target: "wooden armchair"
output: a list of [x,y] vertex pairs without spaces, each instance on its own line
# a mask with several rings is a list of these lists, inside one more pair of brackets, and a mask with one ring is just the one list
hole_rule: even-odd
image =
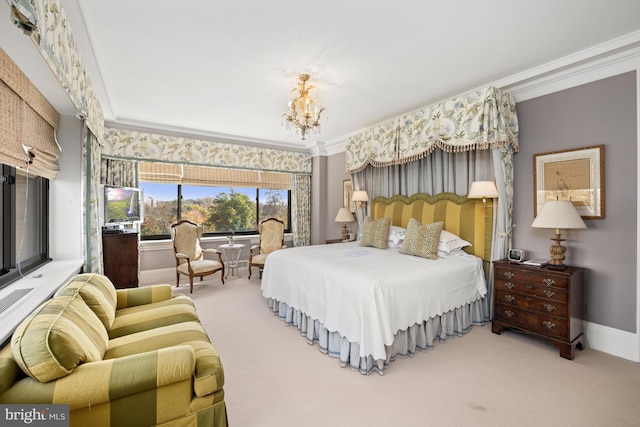
[[250,280],[252,267],[258,267],[260,276],[262,279],[262,272],[268,255],[273,251],[285,248],[284,241],[284,222],[276,218],[267,218],[260,222],[258,229],[260,236],[260,240],[259,245],[255,245],[251,247],[248,267]]
[[[224,264],[221,256],[221,252],[215,249],[203,249],[200,245],[200,239],[203,232],[203,228],[187,220],[182,220],[171,226],[171,234],[176,262],[176,287],[179,287],[180,274],[185,275],[189,277],[190,287],[190,293],[193,293],[193,280],[194,276],[199,276],[201,281],[205,276],[221,271],[221,280],[224,285]],[[204,259],[204,253],[217,254],[217,260],[212,260]]]

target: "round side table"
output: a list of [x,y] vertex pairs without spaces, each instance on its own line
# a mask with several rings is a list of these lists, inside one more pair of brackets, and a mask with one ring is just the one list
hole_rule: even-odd
[[218,247],[222,250],[225,267],[227,270],[225,278],[234,277],[240,278],[239,269],[239,260],[242,248],[243,248],[247,245],[241,244],[236,243],[232,245],[228,244],[223,244]]

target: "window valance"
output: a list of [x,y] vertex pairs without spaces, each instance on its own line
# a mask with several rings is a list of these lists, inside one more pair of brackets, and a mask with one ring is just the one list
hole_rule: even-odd
[[514,151],[518,151],[518,123],[514,99],[509,95],[492,86],[488,86],[446,101],[428,106],[378,124],[350,138],[346,150],[346,169],[352,173],[363,169],[370,164],[374,166],[385,166],[404,163],[424,157],[437,148],[450,152],[455,152],[489,148],[512,144]]
[[167,163],[186,164],[270,171],[298,173],[311,173],[311,156],[307,153],[256,147],[183,137],[162,135],[122,129],[106,128],[102,150],[102,155],[148,161],[160,160]]
[[141,161],[139,165],[139,181],[206,186],[243,187],[285,190],[290,190],[292,181],[291,174],[278,172],[266,172],[253,170],[233,169],[175,164],[176,163],[165,163]]

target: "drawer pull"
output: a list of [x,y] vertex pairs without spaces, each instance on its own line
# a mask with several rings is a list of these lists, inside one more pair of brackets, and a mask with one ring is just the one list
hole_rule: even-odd
[[557,327],[556,324],[550,321],[543,321],[543,325],[548,329],[552,329]]
[[544,309],[548,312],[551,312],[556,311],[556,306],[549,304],[543,304]]
[[515,301],[516,299],[517,298],[509,294],[507,296],[506,294],[504,298],[507,302],[511,303]]
[[510,290],[514,289],[515,285],[513,283],[509,282],[505,282],[505,287]]
[[515,316],[516,315],[515,312],[514,312],[510,310],[505,310],[504,313],[506,316],[510,318]]
[[544,278],[542,282],[548,286],[552,286],[556,285],[556,284],[555,280],[548,278]]
[[541,292],[546,296],[546,297],[551,298],[555,296],[557,294],[553,291],[549,290],[546,289]]
[[505,277],[509,279],[511,279],[515,277],[515,273],[514,273],[510,271],[505,271],[504,274]]

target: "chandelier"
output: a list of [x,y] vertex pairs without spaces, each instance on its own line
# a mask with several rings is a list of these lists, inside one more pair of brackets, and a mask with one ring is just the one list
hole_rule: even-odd
[[301,74],[298,76],[300,81],[297,88],[292,89],[292,97],[288,103],[288,109],[287,113],[283,114],[283,124],[288,129],[295,127],[297,132],[299,128],[303,140],[305,140],[305,135],[310,132],[313,133],[319,133],[320,129],[320,117],[325,108],[317,101],[309,96],[309,91],[316,88],[312,85],[307,87],[306,83],[311,77],[307,74]]

